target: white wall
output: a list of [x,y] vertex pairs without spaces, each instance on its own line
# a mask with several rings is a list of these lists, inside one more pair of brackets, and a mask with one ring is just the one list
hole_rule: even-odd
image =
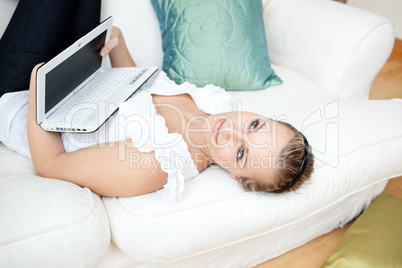
[[395,34],[397,38],[402,39],[402,0],[347,0],[347,4],[351,6],[357,7],[383,16],[393,21],[395,28]]

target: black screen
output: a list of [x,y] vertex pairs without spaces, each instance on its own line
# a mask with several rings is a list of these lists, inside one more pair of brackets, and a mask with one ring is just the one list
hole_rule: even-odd
[[46,114],[50,110],[91,75],[101,66],[102,58],[100,55],[100,49],[104,46],[106,35],[106,30],[94,39],[52,70],[46,75],[46,93],[45,110]]

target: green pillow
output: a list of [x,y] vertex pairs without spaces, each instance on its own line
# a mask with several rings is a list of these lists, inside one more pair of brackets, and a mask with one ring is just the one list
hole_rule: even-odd
[[336,251],[325,263],[322,267],[328,268],[339,267],[368,268],[373,267],[402,267],[402,200],[394,197],[386,193],[382,193],[356,221],[352,224],[343,237],[339,246]]
[[282,82],[276,75],[270,64],[262,15],[262,0],[151,0],[153,6],[159,21],[161,31],[164,56],[163,63],[163,69],[171,79],[180,84],[186,81],[201,87],[207,84],[213,84],[229,90],[254,90],[263,89],[273,85],[281,84]]

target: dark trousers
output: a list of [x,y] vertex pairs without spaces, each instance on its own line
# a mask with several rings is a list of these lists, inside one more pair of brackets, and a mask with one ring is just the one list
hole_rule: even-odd
[[30,75],[33,68],[38,63],[48,61],[99,24],[100,20],[100,0],[20,0],[9,24],[0,41],[0,98],[4,93],[25,90],[29,88]]

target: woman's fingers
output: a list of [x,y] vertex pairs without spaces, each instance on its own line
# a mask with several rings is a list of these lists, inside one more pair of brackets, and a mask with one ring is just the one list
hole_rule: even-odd
[[115,27],[113,27],[110,40],[109,41],[102,49],[101,48],[100,55],[103,57],[107,56],[111,51],[119,45],[120,36],[120,32],[119,28]]
[[108,55],[112,50],[118,46],[119,42],[120,41],[116,38],[112,38],[114,39],[110,39],[108,43],[101,49],[100,53],[102,57],[104,57]]

